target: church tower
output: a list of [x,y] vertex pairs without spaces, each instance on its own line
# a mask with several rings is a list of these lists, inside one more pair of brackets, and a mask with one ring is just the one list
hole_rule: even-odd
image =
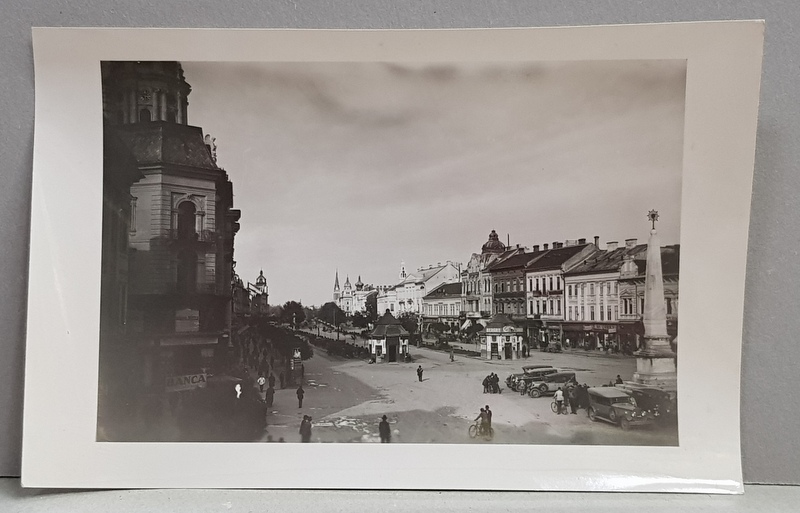
[[407,276],[406,268],[405,266],[405,262],[403,261],[402,260],[400,268],[399,277],[400,280],[404,280]]
[[336,271],[335,277],[335,281],[333,293],[333,301],[338,304],[340,297],[340,288],[338,274],[338,268]]
[[187,98],[192,88],[185,80],[182,66],[177,62],[131,62],[113,62],[103,63],[102,69],[103,81],[104,116],[106,123],[115,125],[154,121],[162,121],[188,125],[187,107],[188,103]]
[[263,294],[267,292],[267,282],[262,269],[257,279],[256,280],[256,288],[260,294]]

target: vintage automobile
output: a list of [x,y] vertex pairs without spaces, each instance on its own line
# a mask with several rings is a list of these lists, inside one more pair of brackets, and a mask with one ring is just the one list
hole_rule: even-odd
[[515,381],[519,378],[527,374],[531,373],[535,373],[542,369],[554,369],[551,365],[538,364],[536,365],[527,365],[522,367],[523,373],[518,373],[510,374],[506,379],[506,383],[507,387],[515,391],[516,391],[515,385]]
[[529,381],[526,385],[527,394],[531,397],[534,398],[549,394],[554,394],[560,388],[564,389],[569,383],[577,383],[575,372],[559,372],[543,376],[542,378]]
[[527,384],[532,381],[541,379],[545,376],[559,372],[558,369],[551,367],[542,367],[544,368],[532,369],[527,371],[521,375],[518,376],[513,382],[513,389],[521,394],[525,394],[527,389]]
[[638,407],[646,411],[652,416],[654,420],[660,423],[674,422],[677,418],[677,409],[675,401],[671,394],[658,388],[644,387],[640,388],[633,388],[624,390],[633,397]]
[[607,387],[596,387],[588,389],[589,402],[588,413],[590,420],[595,421],[601,420],[619,425],[622,429],[626,430],[634,426],[643,426],[650,425],[653,421],[652,414],[638,407],[634,398],[627,392],[619,388],[611,386]]

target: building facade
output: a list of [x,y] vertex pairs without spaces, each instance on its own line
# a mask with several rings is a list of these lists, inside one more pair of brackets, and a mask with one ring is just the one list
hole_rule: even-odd
[[516,247],[510,248],[501,242],[495,230],[491,230],[487,241],[482,245],[480,253],[473,253],[461,273],[460,280],[462,284],[462,309],[465,319],[469,322],[474,322],[480,319],[488,320],[492,315],[495,309],[493,305],[494,298],[492,276],[487,270],[490,266],[522,252],[524,248]]
[[367,312],[367,305],[372,296],[376,296],[390,287],[387,286],[375,285],[362,283],[360,274],[354,286],[350,283],[349,276],[347,276],[343,289],[339,287],[338,269],[336,273],[333,294],[333,301],[345,314],[352,315],[356,313],[361,313],[363,314]]
[[616,242],[608,243],[607,248],[592,255],[584,262],[565,273],[566,300],[565,319],[563,324],[564,344],[568,347],[582,348],[588,350],[601,349],[617,351],[621,350],[619,333],[620,329],[620,308],[619,293],[621,269],[626,259],[643,257],[648,246],[637,244],[637,239],[628,239],[623,247],[618,247]]
[[[598,249],[592,244],[586,244],[584,238],[574,241],[567,240],[565,243],[553,242],[554,247],[544,252],[545,253],[525,266],[527,333],[531,347],[544,347],[551,343],[563,343],[562,331],[565,315],[564,272],[584,261]],[[534,246],[534,250],[538,250],[539,246]]]
[[233,244],[240,214],[233,206],[232,184],[226,172],[216,164],[214,139],[204,137],[201,128],[188,125],[187,98],[191,88],[185,80],[180,62],[103,62],[102,67],[105,130],[119,138],[131,153],[143,178],[130,187],[131,204],[129,242],[131,250],[128,307],[129,330],[142,352],[142,378],[144,386],[155,391],[169,391],[168,383],[176,377],[203,374],[224,366],[231,335],[233,280]]
[[383,292],[378,294],[377,301],[378,312],[390,311],[393,315],[400,315],[407,313],[421,315],[423,311],[423,299],[428,292],[445,283],[459,282],[461,273],[458,266],[450,261],[445,263],[418,269],[415,273],[408,274],[403,263],[400,272],[401,281],[394,286],[386,288]]
[[461,313],[461,302],[462,295],[461,291],[462,283],[459,282],[441,284],[423,298],[422,324],[421,331],[426,331],[431,325],[436,323],[443,324],[450,328],[459,327],[459,320]]
[[480,332],[481,356],[486,359],[512,360],[520,358],[522,354],[523,342],[523,329],[516,324],[507,316],[503,314],[495,314],[488,322],[484,330]]

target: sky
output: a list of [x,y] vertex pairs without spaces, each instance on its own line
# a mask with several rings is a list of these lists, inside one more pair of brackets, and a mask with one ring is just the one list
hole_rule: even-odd
[[574,62],[398,64],[392,63],[182,63],[190,86],[188,122],[216,138],[218,161],[233,182],[235,207],[243,211],[233,253],[242,280],[254,282],[262,268],[268,281],[271,305],[297,299],[307,305],[320,305],[332,299],[335,272],[354,283],[360,275],[364,283],[390,285],[397,282],[401,260],[409,271],[447,261],[465,264],[495,229],[503,242],[525,246],[599,236],[602,249],[607,241],[646,240],[651,226],[646,216],[651,208],[659,211],[658,231],[662,244],[679,243],[686,66],[684,61],[580,61]]

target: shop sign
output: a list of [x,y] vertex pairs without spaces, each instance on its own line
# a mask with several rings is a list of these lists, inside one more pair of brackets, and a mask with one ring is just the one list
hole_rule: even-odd
[[168,392],[173,392],[189,390],[197,388],[204,388],[207,384],[207,380],[205,372],[198,374],[177,376],[167,376],[165,382],[165,390]]
[[200,332],[199,321],[199,311],[192,309],[182,309],[175,312],[175,332],[179,333],[194,332]]

